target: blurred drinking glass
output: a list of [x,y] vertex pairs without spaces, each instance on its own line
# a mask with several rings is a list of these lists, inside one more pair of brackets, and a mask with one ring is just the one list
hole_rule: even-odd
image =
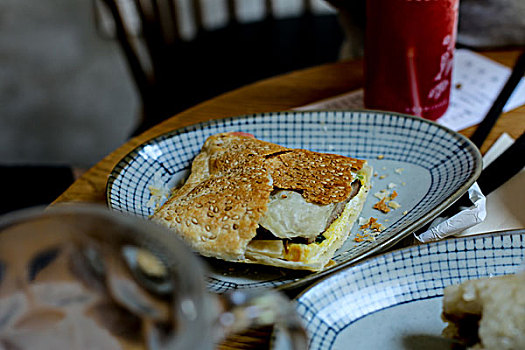
[[445,113],[449,104],[453,63],[453,55],[456,39],[459,0],[367,0],[367,17],[365,41],[365,108],[393,111],[420,116],[434,121]]
[[277,323],[288,336],[290,348],[302,349],[306,346],[305,333],[290,301],[277,291],[245,292],[238,291],[218,296],[205,291],[204,278],[205,270],[201,262],[173,233],[147,221],[118,214],[97,206],[74,206],[41,211],[36,209],[8,214],[0,219],[0,348],[15,349],[212,349],[215,343],[228,334],[252,326]]

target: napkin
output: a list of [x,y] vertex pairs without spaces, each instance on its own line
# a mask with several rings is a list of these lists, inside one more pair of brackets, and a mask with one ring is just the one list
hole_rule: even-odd
[[469,198],[472,202],[472,206],[463,208],[457,213],[451,217],[438,217],[432,222],[428,230],[418,235],[414,232],[414,237],[422,243],[437,241],[449,236],[458,234],[484,221],[487,215],[486,206],[486,199],[476,182],[474,185],[469,188],[468,192]]

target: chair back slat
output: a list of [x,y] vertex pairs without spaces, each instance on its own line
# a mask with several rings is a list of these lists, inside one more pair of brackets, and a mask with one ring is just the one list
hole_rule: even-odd
[[239,22],[238,19],[236,9],[236,0],[227,0],[226,4],[227,8],[227,11],[230,25],[234,25],[238,23]]
[[306,14],[312,14],[312,4],[311,0],[303,0],[303,12]]
[[[153,70],[152,74],[154,75],[154,72],[159,70],[158,66],[158,62],[156,59],[157,55],[156,54],[159,40],[161,40],[159,33],[160,33],[154,7],[154,1],[146,0],[134,0],[135,8],[140,21],[140,27],[141,35],[151,61]],[[138,52],[134,53],[138,56]]]
[[115,33],[128,62],[129,67],[133,76],[142,99],[147,101],[149,98],[149,90],[148,88],[151,84],[151,78],[145,69],[137,53],[137,49],[133,44],[117,3],[113,0],[102,0],[110,11],[114,19],[115,29]]
[[269,19],[273,19],[274,18],[273,1],[271,0],[265,0],[265,18]]
[[175,0],[166,0],[166,13],[169,17],[166,21],[170,23],[169,28],[169,33],[166,39],[169,44],[171,44],[180,39],[180,34],[178,16],[178,9],[175,3]]
[[197,28],[197,35],[202,32],[204,20],[203,19],[203,11],[201,3],[201,1],[197,0],[193,0],[195,1],[190,1],[192,2],[193,22],[194,23],[196,28]]

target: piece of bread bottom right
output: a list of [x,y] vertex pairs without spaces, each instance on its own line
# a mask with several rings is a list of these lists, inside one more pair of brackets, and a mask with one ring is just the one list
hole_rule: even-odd
[[471,349],[525,349],[525,271],[518,274],[471,280],[459,284],[446,287],[444,291],[442,319],[448,323],[442,334],[448,338],[455,339]]

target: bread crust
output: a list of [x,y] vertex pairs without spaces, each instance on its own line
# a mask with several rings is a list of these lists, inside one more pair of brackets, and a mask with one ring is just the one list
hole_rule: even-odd
[[221,133],[209,137],[192,163],[191,173],[183,186],[173,191],[169,199],[153,214],[153,220],[174,230],[197,251],[205,256],[214,257],[229,261],[246,261],[245,252],[250,241],[255,237],[259,221],[266,211],[271,192],[276,188],[299,191],[308,202],[320,204],[337,203],[348,199],[352,190],[351,185],[355,172],[363,168],[365,161],[333,154],[320,153],[299,149],[292,149],[246,136],[232,133]]

